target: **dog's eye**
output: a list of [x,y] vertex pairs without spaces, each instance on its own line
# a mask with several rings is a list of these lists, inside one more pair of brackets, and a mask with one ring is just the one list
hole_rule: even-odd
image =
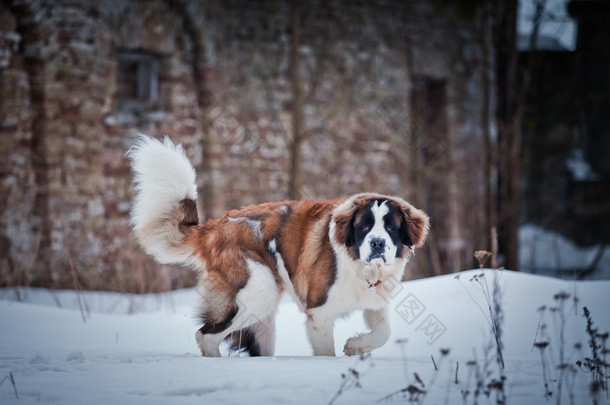
[[387,227],[386,225],[386,230],[391,233],[392,232],[394,231],[394,227],[390,225],[388,225]]
[[368,225],[364,225],[362,228],[362,231],[365,232],[366,232],[370,229]]

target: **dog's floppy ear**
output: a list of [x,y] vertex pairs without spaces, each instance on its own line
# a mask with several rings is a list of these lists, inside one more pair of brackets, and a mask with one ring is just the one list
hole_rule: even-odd
[[351,247],[355,242],[355,221],[359,208],[357,204],[351,203],[344,207],[343,205],[339,206],[334,212],[332,221],[334,221],[335,225],[334,239],[336,243],[344,245],[347,247]]
[[351,218],[348,225],[348,234],[345,243],[346,247],[350,247],[354,245],[355,241],[355,223],[356,213],[354,213]]
[[403,201],[399,201],[399,207],[401,212],[402,220],[399,231],[402,243],[407,246],[422,247],[429,231],[429,217],[421,210],[417,209],[410,204]]
[[399,234],[401,239],[401,243],[406,246],[413,246],[413,242],[410,237],[409,234],[406,217],[403,212],[403,214],[401,214],[402,218],[401,225],[400,224]]

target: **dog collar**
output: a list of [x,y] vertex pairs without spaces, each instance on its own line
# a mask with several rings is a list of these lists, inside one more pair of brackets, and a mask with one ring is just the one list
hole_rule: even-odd
[[369,282],[371,281],[366,280],[368,285],[367,286],[370,290],[372,294],[375,294],[376,292],[376,287],[380,285],[382,282],[379,278],[375,283]]

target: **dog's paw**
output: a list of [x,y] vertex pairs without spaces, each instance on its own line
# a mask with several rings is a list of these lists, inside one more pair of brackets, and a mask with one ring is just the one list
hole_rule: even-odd
[[366,350],[366,348],[362,347],[361,342],[361,340],[357,337],[353,337],[348,339],[344,347],[344,353],[349,356],[359,355],[367,352],[371,350]]

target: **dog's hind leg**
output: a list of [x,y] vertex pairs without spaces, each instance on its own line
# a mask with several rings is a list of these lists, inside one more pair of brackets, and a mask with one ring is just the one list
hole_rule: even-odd
[[236,313],[232,313],[227,320],[216,324],[206,324],[196,332],[195,338],[203,356],[210,357],[220,357],[219,345],[225,337],[233,331],[234,320]]
[[247,352],[251,357],[258,356],[273,356],[275,347],[275,310],[272,314],[262,321],[256,322],[250,326],[234,332],[230,335],[231,351]]
[[[247,283],[237,294],[232,304],[233,309],[223,321],[216,323],[208,323],[196,332],[196,339],[203,356],[220,357],[219,345],[231,333],[257,324],[253,329],[255,338],[261,338],[259,343],[261,355],[271,354],[275,338],[274,321],[274,315],[278,305],[280,296],[279,290],[271,271],[267,266],[252,260],[247,260],[247,265],[249,272],[249,277]],[[268,327],[266,332],[274,334],[271,340],[264,336],[261,329],[263,326]]]
[[273,311],[273,313],[263,320],[252,325],[251,329],[254,334],[256,342],[257,342],[261,356],[273,356],[275,347],[276,337],[276,330],[275,323],[276,311]]

